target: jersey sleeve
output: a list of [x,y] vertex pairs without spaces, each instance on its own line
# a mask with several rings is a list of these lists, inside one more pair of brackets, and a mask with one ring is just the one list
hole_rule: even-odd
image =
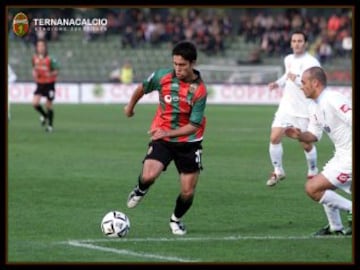
[[318,111],[314,102],[309,105],[309,122],[308,126],[307,131],[311,133],[316,137],[318,141],[322,138],[323,132],[323,128],[322,123],[321,123],[317,120],[321,118],[317,115],[317,113]]
[[199,94],[195,98],[193,106],[190,117],[190,122],[195,125],[197,126],[201,124],[203,120],[205,110],[207,99],[207,91],[205,86],[203,84],[200,88]]
[[50,57],[50,66],[51,70],[58,70],[60,69],[60,65],[56,58],[54,57]]
[[349,99],[345,97],[345,96],[338,93],[334,93],[334,98],[330,99],[330,104],[336,112],[336,115],[344,122],[349,126],[351,127],[352,125],[352,106]]
[[142,82],[143,88],[145,94],[149,93],[155,90],[159,90],[160,88],[160,80],[159,76],[158,71],[154,71]]

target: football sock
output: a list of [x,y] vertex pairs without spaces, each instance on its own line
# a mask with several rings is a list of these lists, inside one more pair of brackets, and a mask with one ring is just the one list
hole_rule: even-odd
[[139,175],[138,180],[138,189],[143,193],[145,193],[147,191],[151,184],[147,183],[143,183],[141,175]]
[[283,173],[284,169],[283,171],[282,161],[283,151],[282,143],[276,144],[274,144],[270,143],[269,148],[269,152],[271,161],[274,168],[274,171],[277,173]]
[[54,111],[52,109],[48,109],[47,113],[48,117],[48,122],[49,126],[53,126]]
[[317,149],[315,145],[313,145],[312,150],[308,152],[304,151],[305,156],[307,161],[308,169],[310,171],[314,171],[317,167]]
[[333,207],[329,207],[329,206],[324,204],[323,206],[325,211],[326,216],[330,226],[330,229],[333,231],[343,230],[343,226],[339,209]]
[[47,116],[47,115],[41,105],[37,105],[33,107],[36,109],[34,110],[37,110],[42,116],[46,118]]
[[352,211],[352,201],[346,198],[331,190],[326,190],[323,195],[319,201],[319,203],[328,205],[330,207],[338,208],[338,209],[346,211]]
[[193,196],[189,199],[188,200],[184,200],[181,196],[180,194],[177,198],[175,207],[174,212],[175,217],[180,218],[186,213],[191,206],[193,201]]

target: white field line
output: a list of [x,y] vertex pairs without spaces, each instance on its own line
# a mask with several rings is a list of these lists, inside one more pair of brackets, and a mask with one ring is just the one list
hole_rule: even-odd
[[[116,242],[118,243],[123,242],[173,242],[182,241],[187,242],[222,241],[254,240],[304,240],[327,239],[332,239],[344,236],[326,236],[317,237],[306,235],[308,236],[235,236],[213,237],[184,237],[162,238],[114,238],[92,239],[72,240],[57,242],[61,244],[65,244],[78,247],[91,249],[123,255],[145,258],[157,259],[166,261],[189,262],[198,262],[202,260],[189,259],[177,257],[154,254],[142,252],[136,252],[126,249],[122,249],[110,248],[96,245],[93,243]],[[345,236],[347,238],[350,238],[352,236]]]
[[91,249],[97,250],[114,253],[122,255],[138,257],[155,259],[168,261],[185,262],[197,262],[198,260],[179,258],[181,257],[166,256],[148,253],[142,252],[135,252],[130,250],[124,249],[120,249],[110,248],[94,245],[93,244],[81,243],[80,241],[76,241],[72,240],[74,241],[68,241],[67,243],[72,246],[74,246]]
[[[203,241],[226,241],[249,240],[307,240],[322,239],[347,238],[351,238],[351,236],[341,236],[331,235],[327,236],[315,237],[310,235],[298,236],[267,236],[235,236],[213,237],[186,237],[154,238],[112,238],[94,239],[68,240],[71,241],[75,241],[83,243],[110,242],[108,241],[127,242],[161,242],[190,241],[194,241],[194,242],[198,241],[202,242]],[[69,241],[61,242],[62,243],[67,244]]]

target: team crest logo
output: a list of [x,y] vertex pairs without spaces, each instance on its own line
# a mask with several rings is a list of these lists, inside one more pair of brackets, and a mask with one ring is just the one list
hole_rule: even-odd
[[13,19],[13,31],[17,36],[22,37],[28,33],[29,29],[29,22],[28,17],[22,12],[20,12],[16,14]]
[[190,84],[189,91],[189,93],[193,94],[194,93],[198,86],[199,85],[195,83],[191,83],[193,84]]

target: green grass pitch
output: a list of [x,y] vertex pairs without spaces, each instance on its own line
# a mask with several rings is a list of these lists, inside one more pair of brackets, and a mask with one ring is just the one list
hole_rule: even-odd
[[[183,219],[189,233],[182,237],[171,235],[168,222],[179,190],[177,174],[173,163],[160,177],[141,203],[134,209],[126,209],[126,198],[136,183],[149,138],[147,134],[156,105],[138,105],[134,117],[129,119],[123,115],[123,104],[111,105],[64,105],[55,103],[54,133],[48,134],[40,125],[39,116],[29,104],[11,104],[12,119],[8,122],[6,200],[6,260],[8,264],[27,263],[211,263],[227,264],[306,263],[353,264],[353,237],[333,237],[315,238],[310,236],[327,222],[321,205],[312,201],[303,191],[307,169],[303,152],[298,142],[284,137],[284,162],[287,178],[275,187],[269,188],[265,183],[272,169],[268,154],[270,126],[276,106],[230,105],[207,105],[208,124],[203,144],[203,161],[204,169],[201,173],[193,205]],[[100,220],[109,210],[119,210],[127,214],[131,222],[131,230],[124,239],[109,239],[102,235],[100,228]],[[325,134],[323,139],[317,143],[320,169],[332,155],[333,146]]]

